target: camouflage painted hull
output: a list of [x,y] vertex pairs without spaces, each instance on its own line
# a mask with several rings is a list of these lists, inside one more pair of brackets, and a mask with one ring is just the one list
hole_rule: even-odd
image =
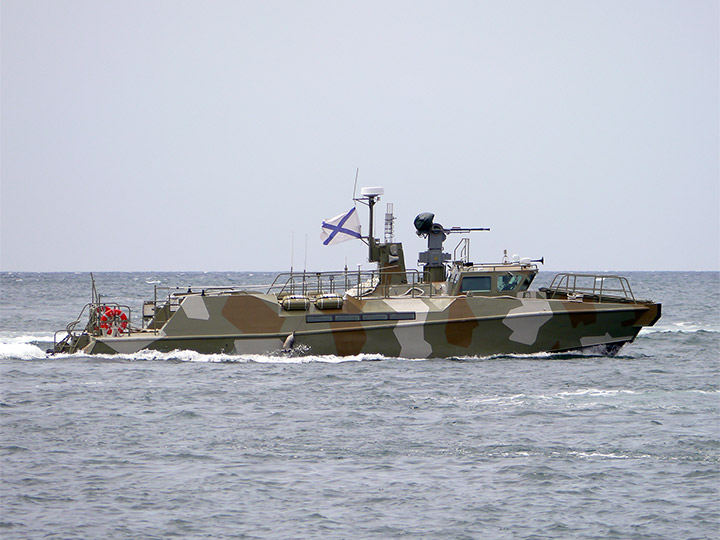
[[186,296],[169,319],[159,329],[137,331],[118,337],[85,335],[74,343],[68,343],[67,352],[129,354],[145,349],[161,351],[194,350],[202,353],[251,354],[357,355],[364,354],[411,358],[442,358],[563,351],[601,346],[613,354],[624,344],[633,341],[642,327],[652,325],[660,316],[660,305],[649,301],[579,301],[575,298],[548,298],[543,292],[526,292],[516,296],[435,296],[428,298],[346,298],[339,309],[319,309],[314,302],[290,310],[273,294],[239,293],[210,296],[196,294]]

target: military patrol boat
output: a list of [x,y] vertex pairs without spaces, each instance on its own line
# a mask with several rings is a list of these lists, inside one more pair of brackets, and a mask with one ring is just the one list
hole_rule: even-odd
[[[230,287],[155,287],[154,298],[142,304],[142,323],[136,326],[131,308],[102,300],[92,285],[92,301],[86,305],[77,320],[57,334],[53,352],[132,353],[145,349],[163,351],[194,350],[202,353],[348,355],[366,354],[411,358],[440,358],[564,351],[594,347],[607,354],[615,354],[622,345],[633,341],[642,327],[653,325],[661,315],[661,304],[635,298],[626,278],[617,275],[557,274],[549,287],[531,291],[529,287],[538,273],[538,261],[505,256],[500,263],[473,264],[469,259],[469,239],[462,238],[452,257],[442,249],[448,235],[488,229],[443,228],[430,212],[418,215],[414,222],[417,234],[427,239],[427,250],[419,254],[420,271],[406,269],[402,244],[394,241],[391,204],[386,214],[384,243],[373,237],[373,210],[383,192],[383,188],[364,188],[358,201],[369,208],[369,235],[361,237],[355,209],[322,224],[326,245],[345,237],[362,238],[369,246],[369,261],[377,263],[377,269],[318,273],[294,272],[280,274],[273,283],[259,290]],[[88,322],[82,331],[74,330],[84,316]]]

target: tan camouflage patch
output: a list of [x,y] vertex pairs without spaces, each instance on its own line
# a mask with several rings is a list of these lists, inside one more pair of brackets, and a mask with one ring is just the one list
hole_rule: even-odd
[[183,301],[181,307],[188,319],[209,320],[210,316],[202,296],[188,296]]
[[549,302],[545,300],[529,299],[520,299],[521,305],[508,311],[508,315],[503,320],[503,324],[513,331],[509,338],[513,342],[529,345],[535,344],[541,327],[553,319],[553,314],[551,306]]
[[352,296],[347,296],[344,303],[343,308],[343,312],[352,313],[359,313],[363,311],[364,300],[359,300]]

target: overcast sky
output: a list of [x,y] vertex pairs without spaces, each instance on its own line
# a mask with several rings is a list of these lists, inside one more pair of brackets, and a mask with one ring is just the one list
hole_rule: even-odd
[[[411,225],[416,214],[430,210],[444,226],[491,227],[471,237],[472,258],[477,262],[501,260],[503,251],[546,260],[545,270],[716,270],[720,268],[719,75],[718,2],[714,0],[560,1],[341,1],[194,1],[2,0],[1,9],[1,220],[0,269],[7,271],[282,270],[306,265],[309,270],[338,269],[366,261],[366,248],[358,240],[329,248],[320,244],[320,221],[351,209],[355,171],[359,167],[359,186],[384,186],[376,227],[381,231],[386,201],[395,204],[396,238],[403,241],[411,269],[423,244]],[[452,252],[459,238],[449,237],[445,250]],[[358,206],[362,222],[367,220],[366,207]]]

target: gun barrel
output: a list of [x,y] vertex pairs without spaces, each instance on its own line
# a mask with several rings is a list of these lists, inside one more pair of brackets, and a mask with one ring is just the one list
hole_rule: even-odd
[[491,229],[489,228],[467,228],[457,227],[453,227],[449,229],[444,229],[444,232],[449,233],[460,233],[478,231],[488,231]]

